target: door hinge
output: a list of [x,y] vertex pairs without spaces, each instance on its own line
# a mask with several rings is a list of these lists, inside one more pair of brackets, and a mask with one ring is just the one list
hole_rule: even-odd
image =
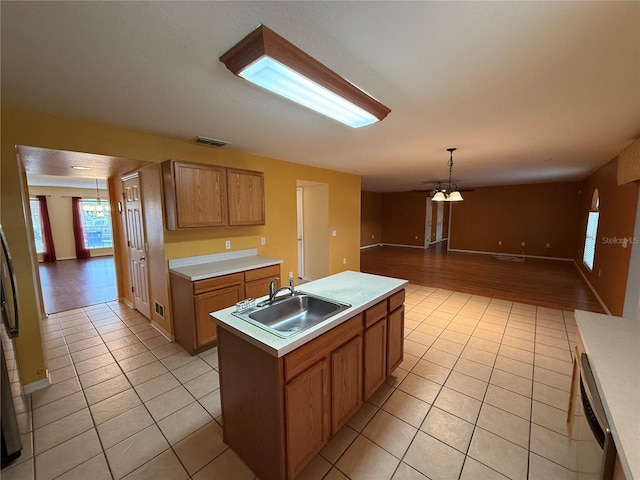
[[135,291],[134,286],[131,286],[131,292],[134,293]]

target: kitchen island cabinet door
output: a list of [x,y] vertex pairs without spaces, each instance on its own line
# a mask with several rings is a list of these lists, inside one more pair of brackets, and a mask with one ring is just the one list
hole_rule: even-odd
[[357,336],[331,354],[331,368],[332,374],[331,383],[332,413],[332,434],[336,434],[337,432],[361,406],[363,402],[362,391],[362,336]]
[[388,337],[387,344],[387,368],[386,375],[388,376],[402,363],[403,359],[404,329],[404,306],[403,306],[389,313],[387,323],[387,333]]
[[295,478],[331,437],[330,426],[330,410],[331,406],[329,388],[330,376],[328,360],[323,359],[285,385],[285,407],[287,454],[288,478]]
[[387,319],[385,317],[364,331],[364,400],[368,399],[378,388],[383,383],[387,376],[386,370],[387,340]]
[[217,336],[215,324],[209,313],[231,306],[240,301],[243,293],[242,285],[240,284],[193,296],[194,300],[196,323],[196,349],[213,342]]

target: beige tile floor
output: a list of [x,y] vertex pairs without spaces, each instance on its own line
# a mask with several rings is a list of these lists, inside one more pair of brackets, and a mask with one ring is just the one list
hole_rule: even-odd
[[[405,359],[393,375],[326,446],[301,475],[304,480],[325,479],[462,479],[574,479],[574,446],[566,437],[565,420],[571,377],[571,350],[576,330],[573,313],[412,285],[407,288],[405,330]],[[114,302],[52,315],[42,326],[53,386],[21,398],[12,352],[8,354],[24,448],[21,459],[2,471],[2,479],[162,479],[167,480],[252,479],[256,477],[223,442],[216,350],[192,357],[152,329],[146,319],[125,306]]]

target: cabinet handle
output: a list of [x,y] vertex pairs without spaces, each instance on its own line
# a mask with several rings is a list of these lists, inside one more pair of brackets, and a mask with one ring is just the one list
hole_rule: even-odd
[[144,261],[145,259],[144,255],[143,257],[140,258],[139,261]]

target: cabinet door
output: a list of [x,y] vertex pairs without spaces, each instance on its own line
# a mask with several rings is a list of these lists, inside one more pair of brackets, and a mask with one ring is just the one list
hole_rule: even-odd
[[331,368],[332,424],[332,434],[336,433],[363,404],[362,389],[362,337],[358,336],[330,354],[331,356]]
[[268,295],[269,291],[269,284],[272,278],[268,278],[251,282],[245,284],[245,298],[257,298]]
[[404,328],[404,306],[389,313],[387,321],[387,376],[391,374],[403,360]]
[[386,369],[387,345],[387,319],[384,318],[365,330],[364,335],[364,398],[367,399],[374,393],[387,377]]
[[232,306],[236,303],[241,300],[242,290],[242,285],[237,285],[225,288],[194,296],[195,312],[196,334],[196,347],[200,347],[214,341],[217,336],[215,323],[208,313]]
[[[169,229],[182,228],[205,227],[223,226],[227,225],[227,207],[226,172],[224,168],[215,166],[177,162],[173,162],[173,181],[175,209],[167,209],[167,223]],[[175,219],[169,219],[171,210],[175,212]]]
[[229,225],[265,225],[264,197],[264,183],[263,172],[245,170],[227,169],[228,204],[229,218]]
[[329,377],[328,361],[323,359],[285,385],[285,407],[288,478],[295,478],[307,464],[327,442],[331,435],[329,421],[330,414]]

